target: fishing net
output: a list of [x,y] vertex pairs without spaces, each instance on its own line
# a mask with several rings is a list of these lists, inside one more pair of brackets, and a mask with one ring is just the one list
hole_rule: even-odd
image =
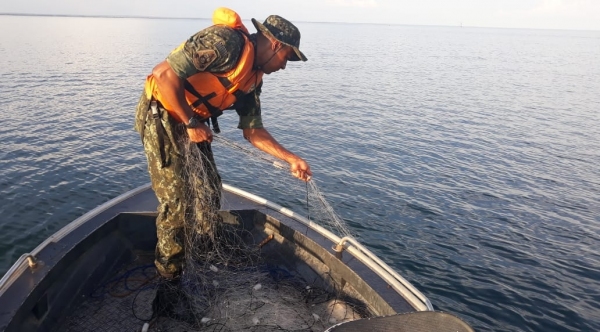
[[[175,294],[176,303],[170,303],[169,314],[157,317],[151,322],[150,330],[251,331],[322,331],[336,323],[365,317],[366,311],[362,304],[351,299],[323,274],[321,279],[306,280],[302,271],[267,260],[261,251],[264,244],[270,238],[260,239],[251,231],[224,222],[216,196],[214,180],[204,165],[210,165],[194,143],[181,142],[185,164],[185,173],[189,183],[186,202],[188,211],[185,227],[185,264],[184,271],[176,285],[159,285],[157,289]],[[242,182],[254,189],[267,188],[270,193],[276,193],[279,202],[295,210],[300,209],[312,220],[339,235],[350,235],[348,229],[318,188],[314,180],[306,183],[291,177],[287,166],[243,142],[238,142],[218,136],[214,145],[219,154],[236,161],[234,166],[229,167],[226,178],[233,177],[233,182]],[[235,179],[236,174],[245,174],[245,178]]]

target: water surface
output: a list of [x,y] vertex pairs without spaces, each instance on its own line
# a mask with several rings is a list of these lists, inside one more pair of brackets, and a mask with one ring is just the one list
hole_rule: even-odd
[[[456,313],[479,330],[510,331],[600,331],[600,169],[600,112],[600,32],[310,23],[297,23],[303,34],[301,48],[310,60],[305,63],[289,63],[286,70],[266,77],[262,101],[264,122],[279,142],[309,160],[320,188],[356,237],[430,297],[436,309]],[[75,218],[107,200],[149,181],[138,135],[132,130],[134,109],[146,75],[179,43],[210,22],[203,20],[185,20],[0,16],[0,100],[4,101],[0,119],[0,272],[4,273],[16,259]],[[265,182],[260,169],[216,146],[217,158],[224,181],[305,213],[303,192],[290,192]],[[223,115],[221,125],[227,138],[241,141],[235,113]]]

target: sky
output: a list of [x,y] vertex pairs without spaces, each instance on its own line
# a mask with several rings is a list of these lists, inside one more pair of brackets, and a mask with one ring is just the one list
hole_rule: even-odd
[[261,21],[271,14],[277,14],[292,21],[309,22],[381,23],[386,24],[459,26],[553,29],[600,30],[600,0],[355,0],[304,0],[296,1],[274,0],[235,0],[225,1],[189,0],[1,0],[0,4],[0,13],[64,15],[93,15],[200,18],[210,18],[214,9],[220,6],[228,7],[237,11],[243,19],[256,18]]

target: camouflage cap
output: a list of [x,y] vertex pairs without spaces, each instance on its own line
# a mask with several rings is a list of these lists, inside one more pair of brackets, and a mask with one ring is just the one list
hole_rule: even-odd
[[292,47],[295,52],[296,56],[290,59],[290,61],[307,61],[306,57],[299,49],[300,37],[301,37],[299,29],[293,24],[287,20],[277,15],[272,15],[267,18],[263,24],[262,24],[253,18],[252,21],[257,30],[267,37],[276,39],[285,45]]

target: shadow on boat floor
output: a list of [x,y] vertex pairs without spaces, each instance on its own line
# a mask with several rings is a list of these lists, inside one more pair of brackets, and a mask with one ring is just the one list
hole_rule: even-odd
[[[80,300],[75,310],[64,321],[56,331],[78,332],[97,331],[141,331],[145,322],[149,323],[148,331],[171,331],[175,332],[192,331],[323,331],[336,323],[362,318],[360,313],[364,309],[335,298],[323,292],[307,298],[307,292],[316,293],[319,289],[312,289],[302,280],[292,278],[285,281],[274,280],[263,270],[260,283],[249,285],[254,289],[238,295],[232,294],[219,299],[219,303],[206,314],[210,319],[201,314],[196,317],[194,326],[180,321],[164,317],[153,319],[152,303],[155,296],[158,278],[153,262],[155,252],[136,252],[134,260],[110,274],[110,278],[96,287],[92,293]],[[284,296],[280,295],[284,289]]]

